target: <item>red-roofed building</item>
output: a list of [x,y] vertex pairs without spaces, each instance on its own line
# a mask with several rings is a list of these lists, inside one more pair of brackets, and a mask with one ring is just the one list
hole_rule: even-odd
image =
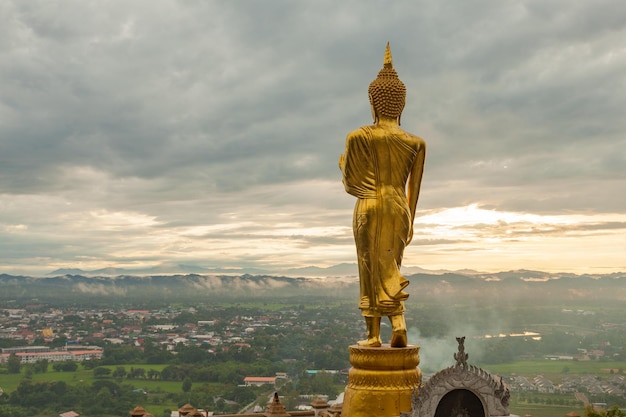
[[94,360],[102,358],[103,350],[95,350],[92,349],[88,350],[83,350],[71,351],[73,358],[71,358],[75,361],[91,360],[94,359]]
[[[79,361],[94,359],[101,359],[103,352],[102,350],[79,350],[77,351],[59,351],[37,352],[18,352],[14,354],[19,358],[21,363],[34,363],[41,360],[47,360],[50,362],[57,362],[71,360],[81,362]],[[0,354],[0,363],[6,363],[10,355],[9,353]]]
[[276,381],[276,377],[256,377],[248,376],[244,378],[244,382],[245,386],[259,386],[269,384],[275,385]]

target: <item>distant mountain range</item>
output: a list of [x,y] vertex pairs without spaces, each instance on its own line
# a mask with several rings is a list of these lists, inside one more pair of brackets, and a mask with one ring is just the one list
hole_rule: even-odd
[[[355,276],[359,275],[357,265],[353,263],[342,263],[328,267],[307,266],[307,267],[284,269],[267,269],[243,267],[239,268],[206,268],[193,265],[179,264],[164,264],[155,267],[140,269],[106,268],[91,270],[85,270],[74,268],[64,268],[55,270],[47,274],[47,276],[72,275],[95,276],[104,276],[113,277],[123,275],[145,276],[158,275],[201,274],[236,275],[265,275],[295,277],[322,277]],[[453,271],[444,270],[429,270],[418,267],[403,267],[403,273],[407,274],[424,273],[440,274]],[[460,273],[475,274],[479,272],[470,270],[454,271]]]
[[94,270],[70,269],[58,269],[47,274],[48,276],[69,275],[100,276],[107,276],[132,275],[139,276],[162,275],[193,274],[246,275],[271,275],[297,277],[315,277],[338,276],[356,276],[358,272],[356,264],[344,263],[325,268],[310,266],[301,268],[283,269],[276,269],[270,270],[266,269],[245,267],[239,268],[206,268],[193,265],[179,264],[163,264],[155,267],[140,269],[106,268]]
[[[11,300],[50,299],[77,302],[81,300],[108,302],[128,300],[158,300],[166,302],[184,302],[194,300],[225,300],[231,297],[242,299],[258,297],[331,297],[353,299],[358,295],[358,281],[355,265],[343,264],[332,268],[318,268],[312,267],[289,271],[291,275],[248,274],[238,270],[221,270],[213,273],[161,274],[146,275],[117,273],[122,271],[108,269],[103,271],[57,270],[53,277],[35,277],[0,274],[0,300]],[[626,273],[583,275],[522,270],[493,273],[483,273],[475,271],[450,272],[444,271],[414,272],[406,269],[405,274],[411,282],[408,288],[412,302],[425,302],[456,303],[470,300],[481,305],[492,304],[533,304],[559,301],[569,303],[575,308],[589,301],[605,300],[622,302],[626,301]]]

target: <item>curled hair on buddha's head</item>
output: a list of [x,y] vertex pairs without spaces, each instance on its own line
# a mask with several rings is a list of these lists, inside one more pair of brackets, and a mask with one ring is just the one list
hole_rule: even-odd
[[406,87],[399,78],[393,66],[392,57],[389,43],[387,43],[383,67],[379,72],[377,77],[369,86],[368,90],[370,102],[375,111],[376,117],[381,116],[392,118],[400,120],[400,116],[404,108],[406,96]]

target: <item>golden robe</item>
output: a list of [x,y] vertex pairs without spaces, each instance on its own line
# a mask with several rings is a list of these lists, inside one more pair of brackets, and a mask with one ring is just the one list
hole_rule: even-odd
[[376,125],[361,127],[347,136],[345,153],[340,160],[344,186],[348,193],[358,198],[354,209],[353,230],[357,251],[360,285],[359,307],[365,317],[391,316],[404,313],[404,302],[409,296],[403,290],[410,282],[399,272],[405,247],[412,238],[412,225],[415,213],[416,195],[412,204],[407,197],[407,181],[413,188],[413,193],[419,193],[425,153],[425,145],[421,139],[404,131],[398,127],[390,128]]

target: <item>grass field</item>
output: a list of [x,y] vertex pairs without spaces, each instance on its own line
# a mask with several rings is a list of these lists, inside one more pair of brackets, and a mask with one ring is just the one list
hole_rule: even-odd
[[513,374],[530,377],[538,375],[542,375],[549,379],[556,384],[560,383],[563,377],[574,375],[595,375],[609,377],[611,368],[616,374],[620,368],[626,371],[626,362],[574,361],[565,361],[540,360],[536,361],[521,361],[512,363],[492,365],[484,365],[483,368],[488,370],[492,373],[500,375],[509,375]]
[[576,411],[581,415],[583,415],[583,411],[582,407],[578,408],[574,407],[550,405],[532,404],[511,404],[509,411],[513,414],[520,416],[529,415],[536,417],[562,417],[566,414],[572,411]]
[[[57,372],[49,370],[48,372],[44,373],[33,374],[32,377],[33,382],[42,382],[63,381],[69,384],[74,385],[85,383],[90,383],[94,380],[92,370],[79,369],[75,372]],[[20,382],[25,377],[24,372],[17,374],[0,374],[0,386],[7,394],[15,390]]]
[[[137,388],[141,388],[151,393],[182,393],[182,382],[178,381],[172,381],[133,379],[124,379],[121,381],[117,381],[110,377],[104,378],[94,378],[93,374],[93,370],[88,370],[80,367],[76,372],[57,372],[50,369],[44,373],[33,373],[31,377],[33,382],[46,382],[63,381],[70,385],[91,384],[95,381],[100,380],[111,380],[125,384],[129,384]],[[143,406],[156,417],[162,417],[165,410],[177,410],[179,405],[162,397],[157,395],[162,400],[157,404],[153,403],[148,396],[145,403],[139,405]],[[25,375],[24,371],[18,374],[0,374],[0,386],[6,393],[10,393],[15,390]],[[168,365],[130,364],[132,365],[123,365],[127,372],[131,367],[136,368],[142,368],[146,370],[152,369],[160,371]],[[117,368],[117,364],[103,367],[113,370]]]
[[[93,370],[89,370],[79,367],[77,371],[73,372],[58,372],[50,369],[44,373],[32,373],[32,382],[44,382],[63,381],[71,385],[90,384],[98,379],[93,377]],[[150,391],[156,391],[159,387],[161,391],[169,392],[182,392],[182,382],[176,381],[123,379],[123,383],[128,383],[138,388],[143,388]],[[5,392],[9,393],[16,389],[20,382],[25,376],[23,369],[20,374],[0,374],[0,386]],[[156,365],[135,364],[131,365],[123,365],[127,372],[131,367],[138,368],[142,368],[146,370],[152,369],[160,371],[167,365]],[[118,366],[102,366],[113,370]]]
[[164,417],[164,411],[167,410],[173,411],[178,410],[177,404],[173,403],[149,404],[151,403],[141,404],[151,414],[156,417]]

